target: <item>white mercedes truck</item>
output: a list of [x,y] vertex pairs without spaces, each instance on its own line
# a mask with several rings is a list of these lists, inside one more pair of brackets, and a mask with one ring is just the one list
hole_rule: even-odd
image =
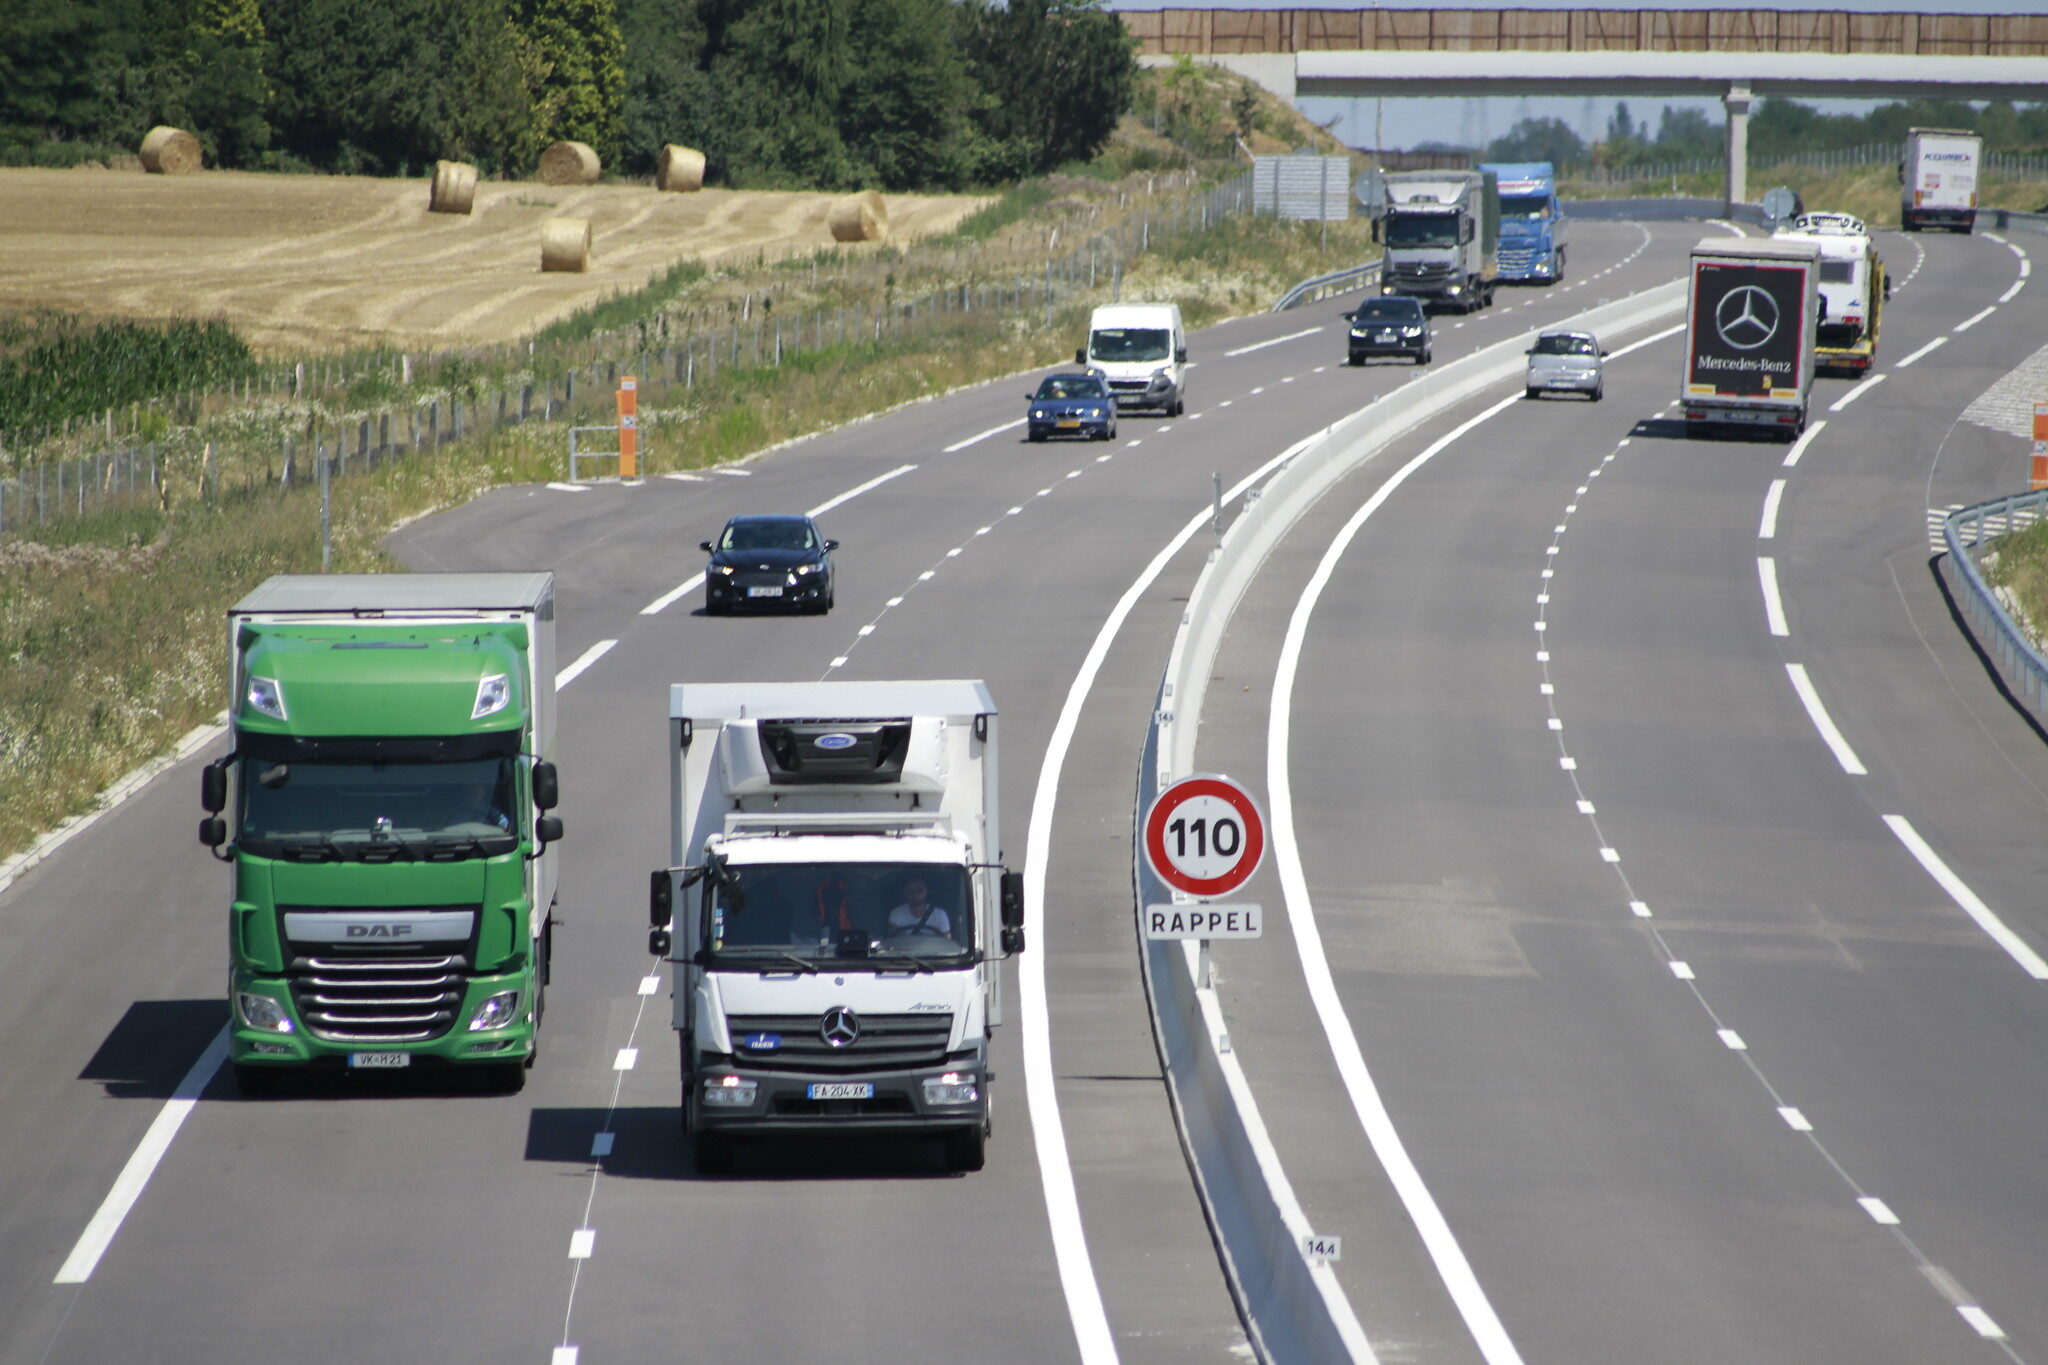
[[672,964],[673,1022],[681,1041],[681,1121],[701,1172],[729,1171],[738,1140],[776,1134],[884,1133],[939,1138],[950,1168],[980,1170],[990,1127],[990,1032],[1001,1022],[1000,963],[1024,947],[1022,875],[1002,868],[997,806],[996,709],[981,681],[674,684],[670,695],[671,864],[652,875],[650,951]]
[[1939,226],[1967,234],[1973,229],[1978,201],[1978,178],[1982,144],[1980,135],[1966,130],[1911,128],[1908,133],[1900,168],[1902,228],[1909,233]]

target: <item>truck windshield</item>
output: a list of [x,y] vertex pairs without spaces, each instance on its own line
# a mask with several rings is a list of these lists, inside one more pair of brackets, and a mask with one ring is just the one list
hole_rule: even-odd
[[517,845],[512,759],[494,758],[463,761],[268,762],[254,757],[245,761],[241,784],[240,845],[258,855],[375,860],[408,855],[456,858],[495,855],[511,851]]
[[958,865],[907,862],[729,865],[707,900],[707,940],[714,958],[832,963],[838,969],[858,965],[887,970],[893,961],[957,958],[972,952],[973,908],[967,870]]
[[1501,212],[1504,219],[1526,219],[1543,220],[1551,217],[1551,201],[1548,195],[1512,196],[1503,196],[1500,201]]
[[1168,330],[1153,328],[1103,328],[1092,331],[1089,352],[1094,360],[1113,362],[1138,362],[1165,361],[1169,359],[1170,335]]
[[1385,244],[1390,247],[1447,247],[1457,245],[1459,216],[1453,213],[1416,214],[1412,213],[1391,213],[1386,217],[1384,232]]

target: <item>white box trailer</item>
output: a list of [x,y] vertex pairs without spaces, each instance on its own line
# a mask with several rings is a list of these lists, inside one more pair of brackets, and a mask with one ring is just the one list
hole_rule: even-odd
[[1908,131],[1901,168],[1901,222],[1908,233],[1930,227],[1944,227],[1967,234],[1972,230],[1978,202],[1978,184],[1982,137],[1966,130],[1915,128]]
[[1689,433],[1733,426],[1772,429],[1791,439],[1804,429],[1815,369],[1815,345],[1819,311],[1819,249],[1812,241],[1729,237],[1701,240],[1691,252],[1685,346],[1680,396]]
[[682,1122],[702,1170],[729,1169],[736,1140],[758,1135],[857,1131],[937,1136],[955,1169],[980,1169],[989,1125],[989,1037],[1001,1020],[1000,962],[1023,947],[1022,877],[1000,866],[996,706],[980,681],[677,684],[671,688],[671,865],[652,875],[650,949],[673,964],[673,1021],[681,1044]]

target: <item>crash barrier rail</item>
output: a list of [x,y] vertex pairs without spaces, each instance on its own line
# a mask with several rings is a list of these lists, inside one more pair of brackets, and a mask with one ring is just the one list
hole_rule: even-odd
[[[1302,1240],[1313,1232],[1282,1168],[1230,1039],[1216,989],[1201,982],[1194,943],[1145,940],[1140,954],[1149,1005],[1182,1143],[1218,1243],[1224,1270],[1260,1360],[1271,1362],[1372,1360],[1372,1352],[1328,1261],[1310,1257]],[[1400,388],[1282,452],[1262,486],[1246,488],[1241,512],[1219,538],[1188,599],[1162,678],[1144,747],[1133,832],[1159,790],[1194,771],[1201,706],[1230,617],[1261,566],[1298,519],[1329,489],[1394,440],[1455,405],[1521,375],[1525,340],[1517,337],[1435,368],[1428,384]],[[1682,314],[1686,284],[1681,279],[1559,323],[1613,337],[1641,330]],[[1170,898],[1134,851],[1135,909]]]
[[1378,283],[1382,265],[1378,261],[1317,276],[1296,284],[1270,308],[1270,312],[1279,312],[1338,294],[1353,292]]
[[1980,639],[2010,685],[2037,714],[2048,713],[2048,661],[1982,573],[1983,559],[2001,536],[2048,519],[2048,488],[1989,500],[1950,513],[1944,520],[1943,534],[1950,561],[1956,568],[1964,584],[1963,608],[1988,637]]
[[1979,209],[1978,214],[1978,224],[2001,230],[2024,231],[2034,233],[2048,233],[2048,214],[2002,209]]

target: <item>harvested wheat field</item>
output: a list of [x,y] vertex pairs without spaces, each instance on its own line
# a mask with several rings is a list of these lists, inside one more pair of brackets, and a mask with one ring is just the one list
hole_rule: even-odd
[[[423,348],[453,348],[515,340],[595,300],[639,287],[677,262],[877,250],[874,243],[836,243],[827,222],[834,193],[705,190],[682,196],[639,185],[548,186],[529,182],[479,182],[470,215],[428,213],[429,180],[212,172],[172,177],[131,171],[0,169],[0,312],[46,309],[105,316],[225,318],[258,348],[329,350],[376,343]],[[950,230],[989,199],[967,195],[889,195],[886,202],[892,242]],[[582,273],[540,271],[542,223],[560,217],[587,219],[593,232],[589,265]]]

